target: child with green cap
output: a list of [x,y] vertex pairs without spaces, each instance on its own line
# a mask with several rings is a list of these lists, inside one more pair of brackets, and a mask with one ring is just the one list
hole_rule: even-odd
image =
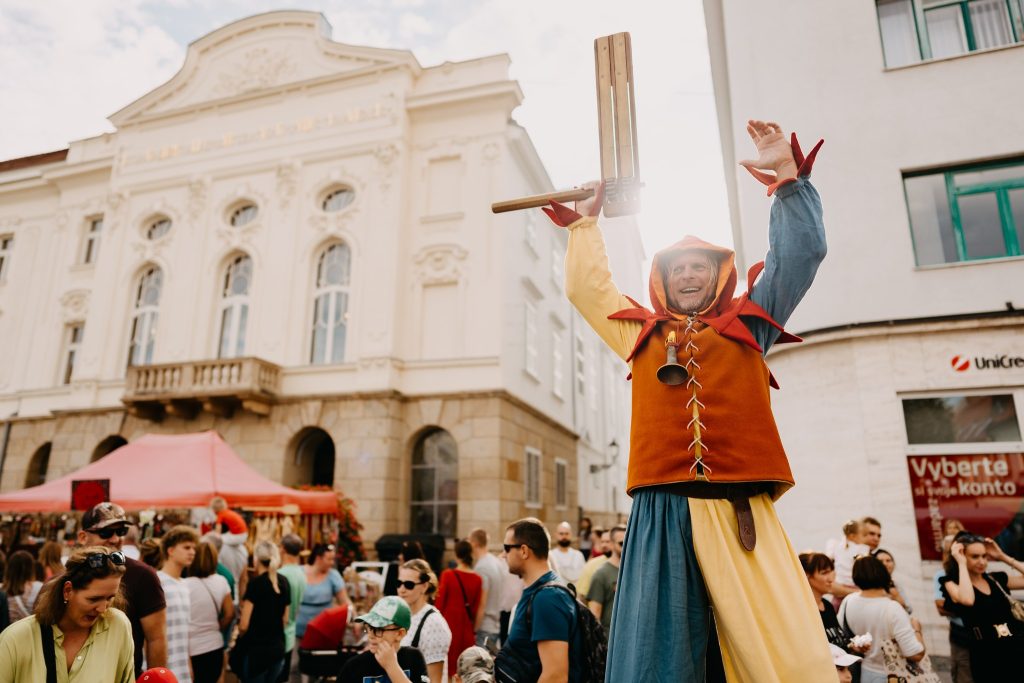
[[368,613],[353,620],[365,625],[368,633],[368,649],[345,663],[339,672],[338,683],[429,683],[425,661],[421,653],[416,648],[400,646],[400,642],[410,628],[411,614],[406,601],[396,596],[387,596],[378,601]]

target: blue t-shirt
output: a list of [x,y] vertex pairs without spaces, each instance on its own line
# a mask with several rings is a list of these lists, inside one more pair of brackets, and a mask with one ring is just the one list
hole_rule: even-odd
[[307,624],[322,611],[333,605],[334,596],[345,586],[342,576],[336,569],[330,568],[326,578],[321,582],[314,584],[307,583],[296,619],[295,630],[296,637],[301,640]]
[[[516,608],[515,617],[509,629],[508,643],[526,659],[540,663],[536,642],[552,640],[570,643],[569,652],[570,660],[568,681],[572,683],[579,681],[580,669],[577,656],[581,649],[581,638],[576,623],[576,603],[566,591],[553,587],[541,589],[544,584],[559,580],[555,572],[548,572],[524,590]],[[526,609],[534,594],[531,611],[531,632],[527,631]]]

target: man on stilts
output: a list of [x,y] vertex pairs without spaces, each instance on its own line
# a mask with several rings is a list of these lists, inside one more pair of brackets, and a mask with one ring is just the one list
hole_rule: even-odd
[[567,296],[605,343],[631,365],[633,416],[627,490],[634,499],[613,612],[606,682],[704,682],[709,639],[718,637],[727,680],[748,683],[831,683],[837,676],[801,565],[776,515],[773,502],[794,483],[770,407],[769,390],[776,384],[762,357],[775,342],[800,341],[781,329],[810,286],[826,251],[820,198],[808,179],[819,144],[805,159],[795,139],[788,141],[777,124],[751,121],[747,128],[760,158],[742,162],[775,198],[771,208],[768,256],[748,272],[748,293],[733,299],[737,279],[733,251],[689,236],[655,255],[650,280],[651,312],[619,292],[612,281],[596,215],[601,211],[601,192],[572,209],[554,202],[545,210],[555,223],[570,230],[565,272]]

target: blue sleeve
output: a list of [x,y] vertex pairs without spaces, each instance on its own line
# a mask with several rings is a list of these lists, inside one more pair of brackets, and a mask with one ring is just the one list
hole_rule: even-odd
[[549,640],[570,642],[575,618],[575,609],[574,602],[565,591],[557,588],[547,588],[539,591],[533,600],[532,609],[532,626],[531,641],[536,642]]
[[[759,305],[780,325],[784,326],[810,287],[819,266],[826,254],[826,246],[822,207],[819,195],[807,177],[800,177],[797,181],[780,187],[771,208],[769,227],[769,250],[765,258],[765,268],[750,294],[750,299]],[[744,321],[766,354],[781,333],[768,323],[758,319],[748,319]]]
[[336,570],[332,568],[329,572],[329,577],[332,589],[331,596],[332,599],[339,591],[345,587],[345,583],[340,573]]

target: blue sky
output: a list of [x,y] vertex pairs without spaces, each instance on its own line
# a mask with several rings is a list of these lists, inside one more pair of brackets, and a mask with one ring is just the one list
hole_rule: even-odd
[[[701,0],[623,2],[619,0],[363,0],[283,4],[262,0],[204,2],[196,0],[0,0],[0,160],[66,147],[70,141],[114,130],[105,118],[170,78],[181,67],[188,43],[229,22],[260,12],[284,8],[321,11],[333,27],[333,40],[352,44],[412,50],[424,66],[504,52],[512,56],[511,76],[519,81],[527,98],[513,117],[529,131],[557,187],[570,187],[599,176],[592,43],[596,36],[630,30],[633,41],[640,154],[645,187],[640,225],[648,254],[690,232],[727,245],[731,242]],[[751,116],[770,117],[771,112],[751,112]]]

